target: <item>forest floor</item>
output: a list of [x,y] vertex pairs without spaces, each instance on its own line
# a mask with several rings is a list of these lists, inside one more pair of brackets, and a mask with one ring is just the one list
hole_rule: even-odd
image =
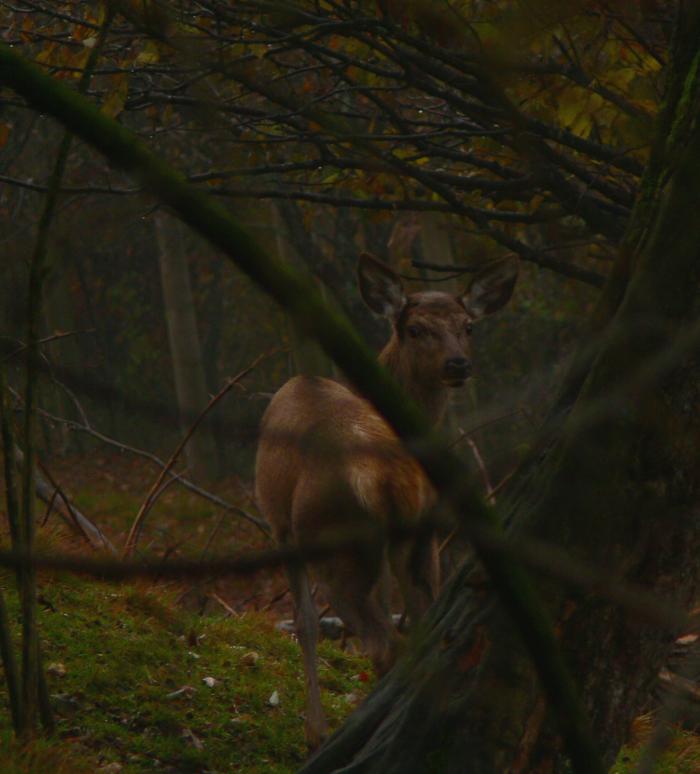
[[[298,645],[274,627],[278,620],[291,617],[291,605],[283,573],[267,570],[256,575],[205,583],[140,581],[120,584],[97,583],[81,576],[42,572],[39,577],[39,621],[44,662],[57,725],[56,736],[21,745],[13,740],[6,698],[0,690],[0,769],[4,772],[43,774],[143,772],[294,772],[306,757],[303,735],[304,680]],[[258,529],[174,484],[165,491],[148,518],[139,549],[147,556],[208,557],[269,545]],[[52,462],[51,472],[78,507],[121,549],[132,520],[158,471],[126,456],[94,455]],[[368,660],[330,641],[321,643],[319,664],[325,707],[332,727],[338,726],[372,687]],[[673,732],[668,750],[653,770],[666,774],[698,774],[700,770],[700,737],[681,730]],[[39,530],[39,548],[95,555],[53,512]],[[633,774],[653,729],[653,718],[647,715],[636,722],[629,743],[613,769],[614,774]],[[248,486],[233,478],[211,486],[219,496],[254,513]],[[13,576],[4,572],[0,576],[13,623],[20,621]]]
[[[42,572],[39,577],[39,621],[44,662],[57,724],[56,737],[19,746],[12,738],[6,696],[0,690],[0,771],[34,774],[96,772],[110,774],[152,771],[177,772],[293,772],[307,756],[303,736],[304,677],[298,646],[290,636],[277,631],[274,624],[292,614],[284,577],[280,571],[266,571],[258,575],[203,583],[139,581],[121,584],[97,583],[86,577]],[[146,556],[207,557],[268,545],[264,536],[252,527],[197,496],[172,485],[151,512],[140,545]],[[123,545],[128,529],[157,472],[141,463],[119,455],[54,461],[50,471],[79,508],[105,532],[119,550]],[[337,727],[368,692],[372,678],[366,658],[327,640],[320,645],[319,671],[324,703],[331,728]],[[54,512],[38,530],[38,549],[94,556],[94,551],[68,529]],[[237,480],[216,483],[217,494],[242,507],[250,508],[249,495]],[[19,622],[18,602],[11,573],[0,574],[12,622]]]

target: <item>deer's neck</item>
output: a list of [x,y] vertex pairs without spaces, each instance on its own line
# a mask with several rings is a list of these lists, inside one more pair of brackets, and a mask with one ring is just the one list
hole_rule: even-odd
[[379,360],[389,371],[405,391],[421,408],[434,426],[438,425],[443,419],[447,407],[448,399],[447,388],[440,382],[433,379],[429,380],[401,356],[400,343],[395,332],[392,337],[379,356]]

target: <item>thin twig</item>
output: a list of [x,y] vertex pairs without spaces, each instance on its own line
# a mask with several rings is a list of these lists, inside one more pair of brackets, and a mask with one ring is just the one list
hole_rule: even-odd
[[210,411],[237,383],[251,372],[263,360],[274,354],[279,350],[275,349],[270,352],[261,354],[246,368],[228,381],[220,391],[210,400],[208,404],[192,424],[174,451],[163,469],[152,486],[146,498],[140,508],[135,518],[128,535],[123,553],[124,558],[131,556],[136,545],[146,517],[156,500],[158,491],[164,479],[180,455],[184,447]]
[[495,495],[501,492],[513,477],[519,469],[519,466],[516,465],[509,473],[504,476],[501,480],[491,491],[491,496],[495,498]]
[[[499,483],[495,487],[491,487],[488,479],[488,475],[485,470],[487,489],[487,502],[493,506],[496,501],[496,495],[502,490],[515,474],[519,468],[517,466],[503,477]],[[454,528],[440,545],[438,549],[438,554],[441,554],[449,546],[459,530],[459,527]],[[476,448],[475,443],[473,448]],[[482,457],[479,454],[479,459]]]
[[[463,441],[467,442],[474,456],[481,475],[485,493],[485,500],[490,505],[495,505],[495,491],[492,486],[489,475],[482,456],[476,444],[466,431],[459,427],[459,436],[457,440],[452,443],[452,448]],[[444,551],[452,542],[460,528],[454,527],[438,548],[438,554],[441,555]],[[508,416],[512,416],[515,412],[511,412]],[[491,421],[493,422],[498,421],[500,418]]]
[[[41,475],[36,474],[36,495],[47,504],[54,500],[56,495],[60,496],[66,507],[59,507],[59,514],[69,526],[75,526],[81,534],[86,535],[92,546],[98,548],[105,548],[113,554],[117,553],[115,547],[99,527],[73,505],[47,469],[39,462],[43,473],[47,476],[48,480]],[[15,443],[14,448],[14,457],[18,467],[23,464],[24,456],[23,452]]]
[[[94,429],[87,420],[84,425],[76,421],[57,416],[43,409],[39,409],[39,414],[70,429],[85,433],[107,445],[112,446],[120,450],[151,461],[161,469],[166,468],[166,463],[153,453],[123,443]],[[204,489],[180,474],[168,469],[167,474],[183,487],[203,498],[230,512],[237,514],[258,528],[265,536],[269,537],[269,527],[266,522],[254,516],[243,509]]]
[[227,516],[226,512],[222,513],[211,531],[209,536],[202,550],[201,555],[201,559],[203,560],[208,552],[223,523]]
[[283,599],[290,591],[289,587],[285,587],[283,591],[280,592],[270,599],[268,603],[261,608],[261,612],[265,612],[272,608],[272,606]]
[[[59,340],[72,336],[95,332],[96,329],[92,328],[92,329],[79,330],[56,333],[52,335],[38,340],[36,343],[40,345]],[[1,359],[5,363],[28,349],[28,345],[23,344],[18,348]]]
[[[465,439],[471,450],[475,459],[481,475],[485,493],[485,501],[491,505],[495,505],[495,499],[493,496],[493,488],[490,479],[490,477],[483,458],[477,445],[471,437],[465,434]],[[464,432],[460,428],[460,432]]]
[[238,618],[239,614],[223,599],[216,593],[212,592],[209,596],[220,605],[232,617]]
[[525,412],[524,407],[518,407],[518,408],[505,414],[490,419],[465,431],[461,430],[458,438],[451,443],[450,442],[449,448],[454,448],[471,435],[476,432],[492,425],[510,418],[517,415]]
[[57,495],[63,502],[77,530],[85,539],[88,544],[93,548],[107,548],[115,551],[112,545],[95,525],[92,526],[98,537],[97,541],[86,528],[84,523],[85,517],[77,513],[66,493],[47,468],[39,459],[38,461],[39,467],[43,474],[48,480],[54,490],[54,497]]
[[159,499],[163,493],[173,485],[177,481],[177,477],[173,476],[167,480],[162,483],[153,496],[153,502]]
[[51,496],[46,504],[46,509],[44,517],[41,522],[40,527],[45,527],[53,511],[56,500],[58,496],[58,491],[55,487]]

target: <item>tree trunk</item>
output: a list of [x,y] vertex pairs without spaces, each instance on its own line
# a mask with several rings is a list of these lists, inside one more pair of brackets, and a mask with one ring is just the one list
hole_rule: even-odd
[[[79,329],[75,312],[75,304],[68,281],[68,274],[65,268],[49,274],[46,284],[44,309],[45,329],[48,335],[60,332],[75,331]],[[70,432],[65,425],[54,426],[39,417],[48,446],[54,438],[58,438],[58,454],[67,454],[70,450],[81,454],[84,450],[83,441],[78,434]],[[80,373],[83,363],[79,339],[75,336],[71,336],[60,342],[55,344],[49,351],[53,359],[59,360],[64,368]],[[74,415],[75,408],[66,392],[55,384],[51,384],[42,388],[44,407],[58,416],[69,417]],[[64,268],[69,264],[62,248],[57,246],[52,249],[57,251],[57,264]],[[47,456],[52,456],[49,450]]]
[[[513,533],[541,538],[627,582],[637,582],[681,606],[689,606],[697,596],[700,579],[700,470],[697,453],[700,441],[700,224],[696,213],[700,194],[700,132],[698,128],[697,73],[700,56],[700,8],[688,3],[678,26],[665,109],[658,121],[659,134],[622,251],[577,360],[539,448],[499,502],[501,516]],[[366,702],[304,768],[304,772],[497,772],[569,771],[553,718],[549,717],[541,686],[513,625],[476,564],[469,561],[441,595],[413,652],[383,680]],[[547,581],[540,584],[573,674],[577,677],[606,764],[612,763],[636,714],[649,708],[653,683],[670,649],[672,635],[586,591]]]
[[[183,244],[183,230],[179,221],[160,211],[155,217],[155,225],[166,319],[178,405],[183,433],[187,430],[209,401],[205,380],[202,356],[190,281],[189,270]],[[189,466],[197,477],[209,478],[217,473],[217,454],[210,423],[205,421],[187,444],[185,451]]]

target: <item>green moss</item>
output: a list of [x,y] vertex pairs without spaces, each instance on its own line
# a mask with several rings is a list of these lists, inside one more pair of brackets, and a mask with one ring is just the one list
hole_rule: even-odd
[[[174,607],[173,594],[160,590],[95,585],[77,578],[55,578],[41,583],[41,594],[46,603],[40,612],[42,643],[58,725],[57,739],[20,748],[12,744],[7,711],[0,720],[0,752],[4,771],[93,771],[109,762],[120,762],[124,772],[175,770],[179,772],[286,772],[295,770],[306,756],[303,734],[303,673],[298,646],[288,637],[276,632],[269,617],[249,613],[235,619],[201,618]],[[352,708],[348,697],[366,692],[366,685],[356,677],[369,669],[366,659],[350,656],[328,642],[321,646],[320,672],[330,724],[336,727]],[[17,605],[11,579],[6,584],[12,619],[17,619]],[[268,700],[276,690],[280,705],[272,706]],[[257,661],[244,657],[252,651],[258,654]],[[203,678],[215,679],[210,688]]]
[[[700,769],[700,736],[684,730],[678,729],[672,732],[671,739],[666,749],[655,761],[653,769],[656,774],[696,774]],[[638,719],[636,724],[642,727],[637,739],[621,751],[615,764],[610,770],[610,774],[633,774],[638,770],[639,764],[646,752],[646,746],[654,730],[654,721],[652,716],[646,716]]]
[[673,153],[684,128],[687,124],[692,115],[691,107],[697,90],[698,75],[698,71],[700,67],[700,52],[694,56],[684,81],[682,91],[677,104],[672,126],[669,134],[666,147],[668,152]]

